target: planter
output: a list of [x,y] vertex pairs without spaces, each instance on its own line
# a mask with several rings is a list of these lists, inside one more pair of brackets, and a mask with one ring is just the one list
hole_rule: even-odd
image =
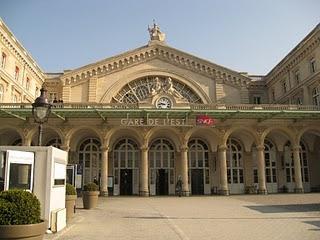
[[67,221],[71,219],[74,215],[75,213],[75,204],[77,197],[77,195],[66,195],[66,199],[65,203],[66,209],[66,217]]
[[13,239],[17,239],[38,240],[42,240],[46,231],[47,227],[47,222],[43,221],[43,222],[37,224],[17,225],[0,225],[0,239],[9,239],[7,240]]
[[97,206],[99,191],[82,191],[83,195],[82,197],[83,199],[83,203],[84,209],[88,209],[95,208]]

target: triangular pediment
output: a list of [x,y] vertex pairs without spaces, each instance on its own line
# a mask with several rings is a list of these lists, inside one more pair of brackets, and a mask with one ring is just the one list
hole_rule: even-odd
[[120,71],[126,68],[141,64],[154,59],[158,59],[174,65],[178,67],[187,69],[189,70],[216,80],[219,83],[223,83],[240,86],[247,86],[250,82],[251,79],[237,72],[219,65],[206,60],[202,59],[190,54],[168,46],[164,44],[150,44],[145,46],[93,63],[70,71],[65,73],[61,77],[62,80],[66,85],[75,83],[89,78],[93,76],[100,77],[118,71]]

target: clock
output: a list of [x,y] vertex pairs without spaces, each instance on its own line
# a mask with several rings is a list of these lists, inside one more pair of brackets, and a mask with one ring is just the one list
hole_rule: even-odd
[[156,103],[156,107],[159,109],[167,109],[171,108],[172,104],[171,100],[169,98],[165,97],[162,97],[158,99]]

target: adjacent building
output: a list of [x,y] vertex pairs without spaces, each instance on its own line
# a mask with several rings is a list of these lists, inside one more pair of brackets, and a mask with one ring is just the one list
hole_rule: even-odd
[[0,145],[37,145],[37,125],[33,121],[31,104],[38,95],[42,84],[48,90],[47,95],[53,105],[49,121],[45,125],[43,141],[46,145],[53,145],[69,152],[69,164],[78,164],[82,185],[98,178],[102,195],[175,195],[177,179],[182,178],[184,195],[221,194],[239,194],[247,192],[269,193],[284,192],[307,192],[320,190],[320,151],[318,147],[320,140],[320,25],[316,26],[288,55],[265,76],[254,76],[235,71],[171,47],[165,41],[165,35],[156,24],[149,28],[150,39],[147,45],[94,63],[61,73],[44,73],[1,19],[0,24],[0,65]]

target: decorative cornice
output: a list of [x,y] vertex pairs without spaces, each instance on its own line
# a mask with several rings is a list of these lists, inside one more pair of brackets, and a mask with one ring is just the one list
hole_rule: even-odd
[[153,45],[151,46],[146,46],[103,60],[99,62],[82,67],[66,73],[61,78],[61,79],[65,85],[74,84],[88,79],[93,76],[101,77],[124,69],[130,67],[155,59],[160,59],[169,63],[192,71],[210,78],[216,79],[217,82],[240,86],[249,86],[251,79],[239,73],[191,55],[170,47],[161,45]]
[[296,67],[296,65],[300,63],[303,60],[316,48],[320,45],[320,24],[318,24],[296,47],[288,54],[267,74],[265,78],[267,83],[268,84],[274,80],[276,80],[281,77],[289,71]]
[[30,71],[34,73],[43,83],[44,80],[44,74],[42,70],[37,64],[36,62],[22,45],[15,37],[13,33],[10,30],[0,18],[0,39],[3,43],[11,52],[18,60],[20,62],[24,65],[28,67]]

